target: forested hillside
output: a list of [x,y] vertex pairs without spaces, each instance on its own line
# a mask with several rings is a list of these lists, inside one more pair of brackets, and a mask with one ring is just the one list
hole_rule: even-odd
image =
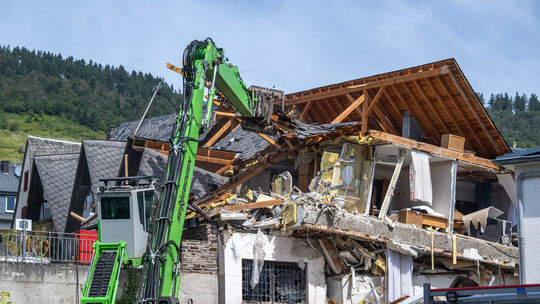
[[[70,56],[65,58],[60,55],[39,51],[31,51],[25,48],[1,46],[0,51],[0,110],[8,113],[27,114],[31,113],[52,116],[60,116],[75,123],[87,126],[94,130],[105,131],[111,126],[116,126],[122,122],[139,118],[152,93],[152,88],[162,80],[147,73],[126,71],[123,66],[115,67],[108,65],[102,65],[91,61],[77,60]],[[170,103],[178,104],[180,96],[169,85],[164,84],[160,95],[156,98],[148,116],[166,114],[177,111]]]
[[[139,119],[152,93],[152,90],[162,79],[147,73],[133,71],[128,73],[123,66],[116,67],[59,55],[40,51],[31,51],[25,48],[0,46],[0,158],[17,159],[17,149],[24,140],[27,134],[61,139],[76,140],[87,138],[104,138],[109,127],[119,125],[122,121]],[[484,98],[483,94],[477,94],[509,145],[521,148],[527,148],[540,145],[540,102],[535,94],[530,95],[501,93]],[[181,96],[172,87],[165,83],[160,94],[156,98],[148,117],[176,112]]]
[[516,93],[513,97],[507,93],[500,93],[498,94],[491,94],[487,101],[482,94],[477,94],[486,108],[490,116],[499,130],[503,135],[508,144],[520,148],[530,148],[540,145],[540,102],[536,94],[527,95]]

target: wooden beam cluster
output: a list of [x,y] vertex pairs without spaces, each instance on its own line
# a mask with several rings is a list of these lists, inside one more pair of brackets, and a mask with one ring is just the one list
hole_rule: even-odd
[[[454,59],[448,59],[429,64],[349,81],[287,95],[285,105],[291,107],[299,106],[302,110],[300,114],[300,120],[318,123],[338,123],[348,121],[361,121],[363,133],[372,128],[397,135],[401,135],[403,111],[409,111],[423,130],[424,140],[439,145],[443,134],[455,134],[465,137],[467,149],[472,150],[483,157],[490,158],[509,152],[507,145],[478,100]],[[363,95],[363,100],[358,99]]]
[[353,102],[340,114],[331,121],[332,124],[335,124],[340,123],[353,111],[359,107],[365,100],[365,95],[363,94],[359,97]]
[[459,160],[465,162],[490,169],[496,170],[500,169],[497,165],[493,164],[490,160],[467,153],[463,153],[451,150],[437,146],[421,142],[387,133],[375,130],[370,130],[369,135],[374,138],[382,140],[391,143],[426,152],[440,155],[446,157]]
[[444,66],[438,68],[412,73],[408,75],[401,75],[381,80],[376,80],[362,84],[341,87],[336,89],[329,89],[323,92],[307,93],[298,97],[293,94],[286,96],[285,105],[288,106],[300,104],[312,101],[324,99],[330,97],[337,96],[370,89],[378,88],[387,85],[393,85],[418,79],[446,74],[450,71],[448,66]]

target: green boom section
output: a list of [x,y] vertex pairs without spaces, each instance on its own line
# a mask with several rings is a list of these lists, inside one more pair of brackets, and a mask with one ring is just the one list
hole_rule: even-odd
[[[223,49],[218,49],[210,38],[203,41],[193,41],[184,51],[184,100],[172,135],[167,168],[162,194],[154,216],[155,223],[150,244],[144,259],[144,275],[138,303],[177,303],[180,274],[180,246],[193,175],[194,164],[203,122],[209,120],[215,89],[219,90],[244,118],[255,118],[257,102],[239,75],[238,67],[226,63]],[[115,302],[118,283],[118,276],[122,263],[126,261],[125,242],[105,244],[97,241],[94,246],[95,255],[90,266],[89,276],[84,289],[81,303],[104,303],[111,304]],[[205,104],[204,98],[207,80],[213,85],[208,89],[208,97]],[[202,112],[206,104],[206,112]]]
[[[243,117],[254,117],[256,100],[252,100],[246,86],[239,76],[238,68],[225,63],[224,53],[222,49],[218,49],[210,39],[204,41],[194,41],[188,46],[184,55],[184,100],[182,110],[179,115],[172,138],[172,144],[168,160],[168,167],[163,192],[160,203],[157,209],[157,218],[156,225],[152,234],[152,245],[145,265],[144,280],[141,292],[140,303],[177,303],[180,274],[180,246],[191,186],[197,148],[202,126],[203,116],[207,119],[211,111],[214,88],[218,89],[237,110]],[[213,81],[211,86],[208,90],[208,98],[206,102],[206,113],[203,114],[205,88],[207,81]]]

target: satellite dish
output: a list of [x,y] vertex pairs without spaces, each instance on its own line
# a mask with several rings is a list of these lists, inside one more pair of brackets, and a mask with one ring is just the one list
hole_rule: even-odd
[[21,177],[22,166],[18,166],[16,167],[14,172],[15,176],[20,177]]
[[341,170],[341,178],[344,183],[348,185],[349,185],[352,183],[353,177],[353,171],[354,171],[352,166],[347,166]]

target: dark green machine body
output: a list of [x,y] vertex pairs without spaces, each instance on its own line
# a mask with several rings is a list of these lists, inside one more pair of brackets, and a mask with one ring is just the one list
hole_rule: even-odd
[[[203,41],[194,41],[188,45],[183,54],[183,103],[172,134],[166,175],[164,181],[162,194],[156,210],[154,228],[149,240],[148,249],[143,261],[144,275],[140,290],[138,303],[178,303],[180,271],[180,248],[185,217],[186,216],[196,154],[200,136],[208,125],[212,109],[216,88],[238,112],[243,120],[243,125],[263,133],[271,128],[270,119],[272,115],[274,102],[283,97],[283,92],[259,87],[247,88],[239,74],[238,67],[227,64],[223,49],[217,48],[211,38]],[[114,303],[114,297],[107,301],[93,303]],[[119,284],[111,279],[110,285]],[[204,98],[207,89],[208,98]],[[83,299],[89,295],[83,293]],[[96,247],[106,245],[102,243]],[[96,264],[93,260],[92,267]]]

